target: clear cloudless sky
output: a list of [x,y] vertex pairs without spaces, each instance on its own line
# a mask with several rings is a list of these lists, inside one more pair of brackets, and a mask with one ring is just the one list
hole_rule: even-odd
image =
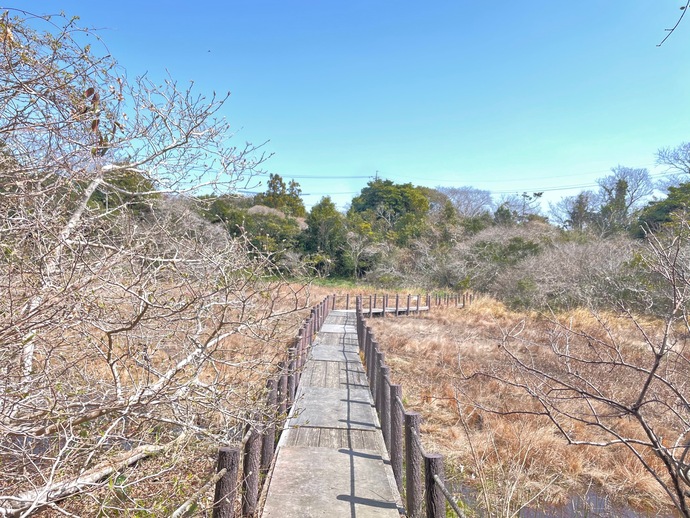
[[130,74],[162,78],[167,72],[182,84],[193,80],[200,93],[232,92],[223,114],[235,129],[237,144],[267,142],[264,149],[274,154],[264,169],[300,182],[308,208],[329,194],[342,210],[373,176],[431,187],[469,185],[503,195],[544,190],[548,201],[592,187],[615,166],[647,167],[655,177],[664,172],[655,165],[655,150],[690,140],[690,14],[662,46],[657,46],[681,15],[685,0],[579,0],[575,2],[536,0],[430,0],[426,2],[402,0],[243,0],[179,2],[137,1],[23,0],[3,6],[21,8],[35,14],[58,13],[81,16],[80,25],[97,28],[112,54]]

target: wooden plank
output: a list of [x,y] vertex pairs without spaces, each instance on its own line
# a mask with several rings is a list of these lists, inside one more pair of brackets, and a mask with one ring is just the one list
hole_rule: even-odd
[[402,503],[388,459],[377,418],[373,410],[369,386],[359,354],[354,311],[332,310],[323,323],[326,329],[335,330],[340,325],[340,332],[319,332],[303,371],[295,404],[275,456],[275,465],[267,491],[263,514],[264,518],[284,517],[288,518],[326,516],[337,518],[366,517],[398,518],[402,509]]

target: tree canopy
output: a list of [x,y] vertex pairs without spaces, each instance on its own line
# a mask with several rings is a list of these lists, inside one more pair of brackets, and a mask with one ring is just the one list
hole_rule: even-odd
[[255,204],[264,205],[279,210],[287,215],[297,217],[305,217],[306,211],[301,196],[301,189],[297,181],[291,180],[287,186],[280,175],[271,173],[267,184],[267,188],[265,192],[257,195],[254,200]]

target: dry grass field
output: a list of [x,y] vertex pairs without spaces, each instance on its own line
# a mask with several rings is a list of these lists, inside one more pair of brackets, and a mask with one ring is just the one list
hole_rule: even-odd
[[[542,362],[544,372],[552,372],[557,362],[551,348],[538,345],[555,342],[553,322],[541,316],[513,313],[494,300],[479,298],[468,308],[440,307],[418,316],[368,320],[391,366],[392,382],[402,384],[405,405],[423,415],[422,435],[427,450],[445,454],[447,479],[458,487],[471,488],[477,507],[490,516],[516,516],[521,509],[563,505],[573,497],[593,492],[606,497],[614,504],[644,512],[672,512],[672,502],[662,487],[630,450],[621,444],[602,447],[570,444],[547,417],[538,414],[543,408],[522,389],[528,383],[523,370],[516,369],[514,359],[506,355],[506,349],[513,351],[517,359]],[[642,361],[645,350],[638,338],[640,331],[629,320],[577,311],[560,317],[592,339],[626,344],[628,361],[633,363],[638,355]],[[599,385],[598,389],[624,401],[639,391],[636,376],[620,377],[614,368],[597,372],[597,365],[591,364],[592,371],[577,376],[591,375]],[[582,409],[582,401],[565,402],[572,417],[598,409],[602,420],[611,419],[614,430],[632,440],[644,438],[636,423],[627,417],[607,417],[603,408]],[[597,441],[606,440],[604,432],[580,420],[561,415],[561,421],[571,435]],[[660,413],[654,424],[670,438],[683,433],[672,420]],[[648,448],[640,447],[644,461],[660,472],[664,472],[662,463]],[[640,324],[649,334],[656,323]],[[517,409],[531,413],[512,413]],[[576,340],[568,345],[577,348]],[[489,375],[477,376],[478,371]]]

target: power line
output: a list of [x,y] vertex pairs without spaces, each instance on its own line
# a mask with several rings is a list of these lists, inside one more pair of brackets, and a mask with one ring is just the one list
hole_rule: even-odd
[[[413,180],[429,182],[458,184],[457,180],[440,179],[434,180],[428,176],[424,177],[411,176],[402,174],[397,174],[389,176],[381,175],[377,172],[373,175],[307,175],[299,174],[295,175],[285,174],[281,174],[281,177],[288,179],[338,180],[361,179],[374,179],[382,177],[393,179]],[[553,175],[530,178],[530,180],[552,180],[566,178],[571,178],[575,176],[591,175],[598,174],[607,174],[611,173],[611,167],[605,170],[601,170],[582,172],[575,174]],[[487,173],[462,172],[462,177],[477,177]],[[495,180],[482,180],[481,183],[506,183],[506,179],[497,179]],[[649,176],[663,176],[670,173],[653,173]],[[656,166],[656,164],[648,164],[643,166],[645,168],[651,168]]]

